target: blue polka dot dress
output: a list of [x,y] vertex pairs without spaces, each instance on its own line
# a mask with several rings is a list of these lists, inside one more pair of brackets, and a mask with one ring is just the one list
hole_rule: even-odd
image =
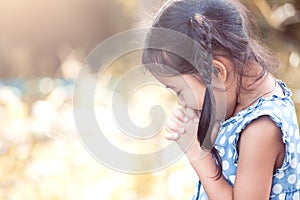
[[[236,173],[238,162],[237,144],[240,134],[245,127],[255,119],[262,116],[269,116],[277,126],[281,128],[282,134],[282,139],[286,146],[286,152],[283,164],[280,168],[275,171],[273,175],[271,192],[270,195],[270,199],[275,200],[300,200],[300,140],[299,129],[294,105],[291,99],[291,92],[281,80],[276,80],[284,92],[285,96],[281,97],[274,95],[271,97],[266,98],[262,97],[257,101],[255,105],[249,107],[245,110],[240,111],[238,114],[221,123],[221,127],[215,143],[215,145],[222,159],[223,174],[230,185],[234,186]],[[200,181],[199,181],[193,196],[192,200],[207,200],[208,198]]]

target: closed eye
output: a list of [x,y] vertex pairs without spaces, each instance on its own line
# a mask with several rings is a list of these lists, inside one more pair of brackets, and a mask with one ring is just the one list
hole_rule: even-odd
[[181,93],[181,91],[175,93],[177,94],[175,95],[179,96]]
[[175,87],[169,86],[166,85],[165,87],[168,89],[171,89],[174,93],[175,91],[175,93],[178,97],[181,93],[181,91],[176,92],[174,88]]

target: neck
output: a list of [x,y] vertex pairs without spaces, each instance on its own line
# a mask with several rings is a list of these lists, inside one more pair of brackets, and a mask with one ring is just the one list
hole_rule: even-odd
[[242,84],[243,84],[244,88],[240,90],[237,94],[237,99],[236,108],[234,114],[235,114],[240,111],[243,110],[252,105],[261,97],[267,97],[271,96],[274,92],[276,88],[277,83],[276,79],[270,74],[268,72],[265,76],[260,79],[256,81],[253,77],[246,77]]

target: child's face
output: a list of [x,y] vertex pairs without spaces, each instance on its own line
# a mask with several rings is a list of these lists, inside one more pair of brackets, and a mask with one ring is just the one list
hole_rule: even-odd
[[172,89],[177,95],[177,98],[178,104],[184,107],[188,107],[195,110],[201,111],[204,99],[205,89],[205,84],[200,80],[190,74],[183,74],[185,75],[180,75],[169,77],[171,76],[162,76],[154,75],[156,78],[168,88]]

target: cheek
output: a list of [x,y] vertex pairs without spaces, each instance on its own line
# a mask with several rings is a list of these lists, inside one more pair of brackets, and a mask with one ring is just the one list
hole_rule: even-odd
[[191,109],[198,110],[202,110],[203,103],[204,97],[204,92],[198,90],[197,92],[190,90],[182,94],[182,95],[181,99],[185,102],[186,106],[190,107]]
[[226,93],[222,91],[216,91],[218,92],[214,92],[215,101],[216,103],[217,119],[225,119],[227,114],[228,101],[227,101],[226,97]]

